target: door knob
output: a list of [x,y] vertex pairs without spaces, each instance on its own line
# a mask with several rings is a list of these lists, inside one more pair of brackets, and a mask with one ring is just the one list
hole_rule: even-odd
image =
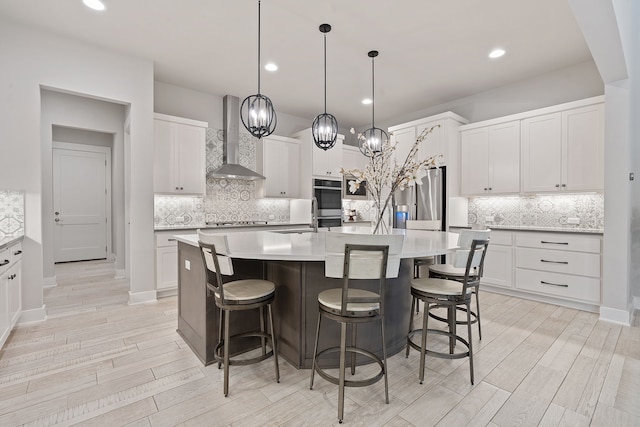
[[55,215],[59,215],[59,212],[55,212]]
[[59,222],[61,220],[59,218],[55,218],[54,220],[55,222]]

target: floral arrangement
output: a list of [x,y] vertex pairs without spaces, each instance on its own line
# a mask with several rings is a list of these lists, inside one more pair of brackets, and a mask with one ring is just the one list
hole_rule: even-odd
[[[430,156],[424,159],[417,159],[420,143],[426,139],[427,135],[441,125],[437,125],[430,128],[425,128],[416,139],[403,163],[399,163],[393,155],[397,147],[388,140],[384,141],[380,151],[367,153],[370,160],[363,170],[357,169],[346,170],[341,168],[341,174],[351,175],[356,179],[349,181],[349,191],[354,194],[361,185],[365,185],[368,193],[372,198],[376,210],[373,234],[388,232],[388,224],[385,220],[385,212],[389,208],[393,193],[397,190],[403,190],[414,184],[422,185],[422,179],[426,174],[427,169],[439,166],[442,155]],[[358,133],[357,137],[360,142],[365,140],[364,134]],[[352,127],[351,134],[357,134]],[[368,150],[368,144],[361,144]]]

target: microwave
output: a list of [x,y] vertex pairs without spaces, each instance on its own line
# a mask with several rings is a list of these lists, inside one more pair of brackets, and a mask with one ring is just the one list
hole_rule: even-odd
[[343,179],[342,192],[343,192],[342,197],[343,199],[358,200],[368,200],[368,194],[366,186],[366,181],[362,181],[359,186],[359,187],[354,194],[349,189],[349,182],[356,179],[351,175],[345,175]]

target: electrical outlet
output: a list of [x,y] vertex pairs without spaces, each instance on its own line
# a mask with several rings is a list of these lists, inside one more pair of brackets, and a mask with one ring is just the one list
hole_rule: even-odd
[[569,217],[567,220],[567,224],[578,225],[580,224],[580,218],[578,217]]
[[485,222],[494,222],[495,218],[494,216],[486,216],[485,218]]
[[269,220],[273,220],[275,219],[275,215],[271,214],[270,214],[268,218]]
[[178,216],[180,217],[176,217],[175,220],[176,223],[184,223],[185,219],[184,216]]
[[186,270],[190,270],[190,260],[185,260],[185,268]]

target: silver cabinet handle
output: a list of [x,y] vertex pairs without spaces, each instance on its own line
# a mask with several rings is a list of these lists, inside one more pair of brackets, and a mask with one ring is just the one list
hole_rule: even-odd
[[550,244],[563,245],[567,245],[570,243],[566,242],[558,242],[544,241],[539,242],[542,244]]
[[562,264],[568,265],[568,262],[566,261],[554,261],[541,259],[540,261],[545,263],[549,263]]
[[541,280],[540,283],[542,284],[554,286],[560,287],[564,287],[568,288],[569,285],[565,284],[557,284],[544,281]]

